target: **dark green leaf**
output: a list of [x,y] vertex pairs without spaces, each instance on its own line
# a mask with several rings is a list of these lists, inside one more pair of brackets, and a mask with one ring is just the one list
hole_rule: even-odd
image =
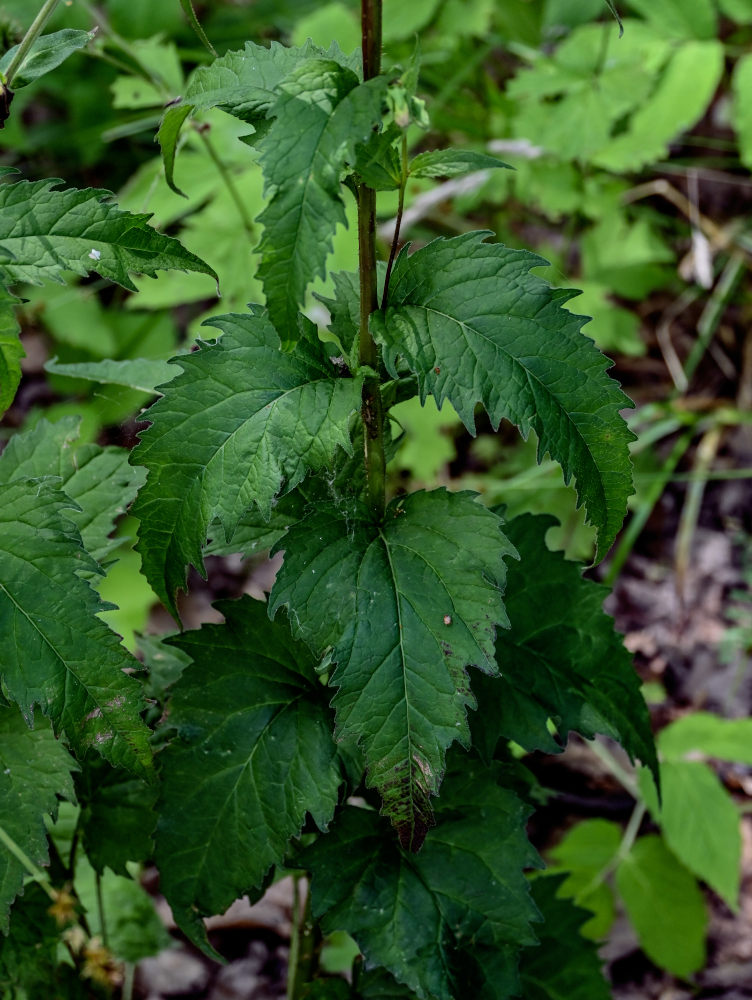
[[260,885],[270,866],[282,861],[290,838],[299,835],[308,812],[323,830],[333,815],[342,778],[332,734],[332,720],[308,650],[291,639],[287,628],[269,623],[265,605],[246,597],[237,602],[222,602],[216,606],[226,616],[226,625],[210,625],[170,640],[194,659],[173,688],[168,718],[178,737],[161,755],[163,780],[156,853],[162,887],[178,924],[198,946],[206,945],[201,916],[224,911],[239,895]]
[[632,486],[628,444],[633,438],[618,410],[632,404],[605,372],[610,363],[580,331],[584,321],[562,307],[573,293],[552,287],[529,271],[543,261],[531,253],[482,242],[488,234],[480,232],[449,239],[438,239],[410,256],[403,250],[392,273],[387,312],[372,315],[371,326],[376,339],[385,346],[384,360],[393,377],[398,377],[397,360],[401,355],[418,378],[422,400],[431,392],[439,405],[448,397],[469,430],[474,430],[474,405],[482,401],[495,427],[505,417],[517,425],[525,437],[532,428],[539,438],[539,458],[547,452],[561,464],[567,481],[574,475],[579,499],[598,532],[598,557],[605,555],[621,525]]
[[541,928],[536,928],[539,944],[534,948],[525,949],[521,956],[520,972],[523,1000],[610,1000],[611,993],[602,972],[596,944],[583,938],[579,930],[590,916],[588,912],[558,894],[564,880],[562,876],[553,875],[534,879],[531,886],[533,898],[545,921]]
[[705,900],[693,876],[681,864],[658,836],[648,835],[637,840],[629,854],[620,864],[616,873],[616,885],[645,952],[656,964],[677,976],[687,978],[705,965],[705,935],[708,918]]
[[285,548],[285,559],[270,597],[270,615],[286,604],[293,632],[309,643],[318,657],[328,654],[337,665],[330,682],[338,689],[333,699],[339,736],[359,741],[368,764],[368,783],[382,795],[384,813],[390,817],[404,846],[418,849],[432,820],[431,799],[440,786],[446,748],[456,740],[468,743],[467,706],[475,706],[466,669],[470,665],[495,674],[494,641],[496,626],[508,624],[501,596],[504,577],[504,558],[515,552],[500,530],[501,520],[474,500],[472,493],[421,492],[389,504],[382,527],[375,526],[363,515],[344,513],[337,504],[324,506],[291,528],[278,548]]
[[276,119],[260,145],[260,161],[265,177],[265,191],[270,201],[257,220],[265,227],[259,246],[261,261],[258,273],[262,280],[270,316],[285,344],[297,339],[297,313],[311,280],[323,274],[337,224],[346,224],[340,176],[346,163],[355,164],[355,145],[365,142],[374,129],[380,126],[387,84],[385,78],[378,77],[360,85],[357,74],[331,59],[311,59],[297,68],[280,84],[281,94],[269,113]]
[[616,20],[618,24],[619,28],[619,35],[620,39],[623,36],[624,30],[623,24],[621,18],[613,0],[604,0],[604,1]]
[[19,336],[20,328],[15,313],[15,309],[20,300],[10,294],[4,286],[0,285],[0,417],[8,408],[14,399],[21,377],[21,359],[26,355]]
[[0,667],[7,692],[30,720],[35,702],[52,720],[56,730],[63,729],[74,749],[81,754],[91,748],[115,765],[143,774],[151,768],[148,732],[140,718],[139,685],[123,671],[139,666],[96,614],[107,609],[79,572],[96,573],[97,565],[82,547],[79,531],[63,512],[71,509],[72,501],[48,483],[40,480],[18,480],[0,487]]
[[75,189],[55,190],[60,180],[43,180],[0,184],[0,280],[6,283],[23,282],[40,285],[44,279],[60,281],[63,272],[70,271],[84,277],[93,271],[135,292],[135,286],[129,276],[130,272],[154,276],[158,270],[174,269],[208,274],[216,279],[217,275],[211,267],[183,248],[177,240],[159,233],[147,224],[149,216],[132,214],[121,210],[111,202],[112,192],[95,189]]
[[293,489],[307,473],[331,464],[339,448],[351,453],[350,418],[360,407],[362,378],[340,378],[310,322],[303,323],[304,334],[294,354],[280,354],[278,336],[266,315],[257,306],[252,313],[212,318],[211,323],[225,333],[217,342],[201,345],[200,351],[173,359],[184,371],[164,388],[165,395],[146,412],[152,423],[132,456],[132,463],[146,466],[150,475],[133,509],[140,521],[139,544],[145,577],[176,618],[175,595],[184,584],[187,563],[203,569],[202,550],[212,520],[220,519],[228,541],[245,513],[255,504],[268,519],[276,493]]
[[513,740],[528,750],[556,752],[560,749],[547,728],[547,720],[552,717],[563,740],[572,729],[590,738],[600,731],[620,741],[633,759],[637,758],[657,772],[657,760],[651,732],[650,720],[631,657],[602,606],[608,589],[582,577],[582,567],[547,549],[544,536],[556,520],[547,516],[522,515],[506,524],[505,531],[520,553],[520,562],[509,566],[506,605],[512,628],[497,635],[496,654],[501,677],[481,680],[476,690],[481,706],[473,732],[487,754],[492,754],[498,739]]
[[[0,827],[24,852],[35,865],[42,866],[48,863],[48,847],[44,816],[57,816],[58,796],[73,802],[75,797],[71,773],[77,766],[61,743],[55,739],[48,722],[37,718],[34,730],[29,728],[16,706],[0,706]],[[27,872],[21,863],[4,844],[0,844],[0,931],[8,932],[8,913],[11,904],[21,890]],[[0,621],[0,634],[8,635],[4,627]]]
[[365,957],[366,966],[383,966],[419,997],[434,1000],[458,1000],[470,995],[496,1000],[513,995],[516,976],[515,949],[536,941],[529,922],[538,918],[522,869],[538,864],[537,855],[525,838],[524,825],[529,810],[511,792],[496,785],[494,768],[487,771],[468,758],[446,781],[437,806],[437,825],[428,833],[420,854],[406,854],[393,842],[374,812],[351,807],[344,809],[328,835],[318,840],[302,859],[312,873],[312,909],[325,932],[343,928],[354,937]]
[[399,983],[390,973],[383,969],[376,969],[363,972],[358,981],[358,1000],[416,1000],[416,993]]
[[395,190],[400,187],[402,171],[399,151],[395,147],[395,143],[401,136],[401,130],[393,125],[388,128],[372,135],[367,142],[356,146],[355,172],[363,183],[376,190]]
[[156,787],[95,759],[83,763],[83,772],[77,784],[81,806],[80,825],[86,854],[93,868],[101,875],[107,866],[116,874],[128,877],[127,862],[147,862],[153,855],[153,833],[156,822],[155,806],[157,794]]
[[432,178],[451,177],[468,172],[498,168],[505,168],[512,169],[509,165],[490,155],[469,150],[441,149],[418,154],[410,163],[409,172],[411,176]]
[[[21,89],[57,67],[75,52],[85,47],[94,36],[94,32],[68,29],[37,37],[10,83],[14,92]],[[6,51],[0,60],[0,74],[3,79],[20,46],[16,45]]]
[[68,510],[65,515],[78,527],[85,550],[101,564],[119,544],[121,540],[110,538],[117,517],[124,514],[144,479],[143,470],[129,467],[127,450],[120,448],[77,443],[80,420],[75,417],[65,417],[52,425],[42,418],[32,430],[12,436],[0,459],[0,484],[23,478],[34,479],[49,476],[59,477],[59,487],[81,508]]

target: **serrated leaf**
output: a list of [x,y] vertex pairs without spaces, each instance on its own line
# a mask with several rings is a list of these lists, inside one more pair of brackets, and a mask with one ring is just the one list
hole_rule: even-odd
[[169,640],[194,660],[173,688],[168,718],[178,735],[162,754],[162,789],[155,858],[161,874],[161,885],[178,924],[199,947],[207,947],[201,916],[222,912],[239,896],[260,885],[271,865],[282,862],[290,838],[299,835],[307,814],[324,830],[333,814],[342,777],[331,730],[331,717],[308,650],[291,639],[287,628],[269,623],[265,605],[246,597],[237,602],[221,602],[217,606],[227,619],[224,625],[209,625]]
[[579,500],[598,533],[598,559],[606,553],[621,525],[632,486],[628,444],[633,438],[618,410],[632,404],[606,372],[610,363],[580,331],[585,320],[561,308],[573,293],[552,287],[529,271],[543,261],[531,253],[482,242],[488,234],[482,231],[450,239],[438,239],[413,254],[401,253],[392,274],[387,312],[372,314],[371,331],[384,348],[384,363],[396,379],[400,356],[417,376],[422,400],[431,392],[439,405],[448,398],[471,433],[474,429],[474,404],[482,402],[495,428],[503,417],[518,425],[524,437],[534,429],[539,439],[539,461],[547,451],[561,465],[567,482],[574,476]]
[[685,866],[717,892],[733,911],[737,911],[741,870],[741,837],[739,812],[733,800],[716,775],[706,764],[698,761],[665,761],[660,768],[662,798],[659,806],[654,787],[649,787],[650,777],[646,774],[640,773],[640,784],[654,819],[660,824],[666,844]]
[[[77,769],[77,765],[54,735],[48,721],[37,718],[35,728],[30,729],[15,706],[0,706],[0,828],[23,850],[33,863],[39,866],[47,865],[49,858],[46,830],[44,822],[45,815],[56,817],[59,796],[73,802],[75,798],[71,772]],[[0,930],[7,934],[9,925],[8,915],[11,904],[22,888],[27,872],[21,863],[4,844],[0,844]]]
[[[312,910],[325,932],[344,929],[354,938],[365,957],[366,967],[382,966],[421,998],[456,1000],[469,995],[498,999],[512,995],[516,972],[515,949],[536,942],[530,923],[538,918],[522,869],[539,865],[536,853],[527,841],[524,826],[529,810],[512,792],[498,786],[496,769],[486,770],[470,759],[464,761],[446,781],[437,806],[437,823],[418,854],[407,854],[395,844],[374,812],[352,807],[344,808],[327,836],[319,839],[303,856],[303,863],[312,873]],[[494,966],[499,978],[489,983],[488,966]]]
[[307,641],[318,657],[328,654],[336,665],[330,683],[338,689],[331,703],[336,710],[338,738],[358,740],[368,765],[368,784],[382,795],[384,814],[390,818],[404,846],[417,851],[432,821],[431,799],[441,784],[446,748],[456,740],[468,744],[467,707],[475,704],[466,670],[471,665],[489,673],[496,672],[493,646],[496,625],[508,625],[501,596],[504,577],[504,557],[514,556],[514,549],[501,532],[501,520],[475,501],[473,494],[441,491],[417,493],[389,504],[382,526],[373,525],[365,514],[343,512],[339,505],[324,505],[293,527],[276,547],[285,549],[285,559],[269,598],[271,617],[285,604],[293,632]]
[[[96,32],[68,29],[37,37],[11,81],[13,92],[21,89],[57,67],[75,52],[85,47],[94,36]],[[4,80],[8,69],[20,46],[16,45],[7,50],[0,59],[0,75]]]
[[393,124],[387,128],[372,135],[367,142],[356,146],[355,172],[363,183],[377,191],[394,190],[400,188],[402,172],[400,154],[394,145],[401,135],[401,130]]
[[150,771],[149,731],[140,719],[139,684],[123,672],[139,665],[120,644],[118,638],[96,615],[107,608],[78,572],[97,572],[97,564],[83,549],[78,531],[66,515],[73,501],[45,481],[20,479],[0,487],[0,669],[7,692],[29,720],[36,703],[52,721],[56,731],[63,729],[74,750],[81,755],[92,748],[113,764],[144,775]]
[[708,916],[704,899],[692,875],[680,864],[658,835],[650,835],[639,838],[616,871],[616,885],[645,952],[658,966],[682,978],[687,978],[705,965],[705,934]]
[[326,53],[309,42],[299,48],[285,47],[274,41],[269,47],[246,41],[244,49],[228,52],[210,64],[196,69],[189,79],[181,103],[167,110],[160,126],[158,137],[162,150],[167,183],[175,190],[173,174],[178,139],[185,120],[197,112],[219,108],[253,125],[257,132],[263,133],[268,127],[267,116],[278,95],[280,82],[300,63],[317,55],[326,55],[356,70],[358,61],[346,57],[334,46]]
[[349,272],[335,272],[331,277],[334,287],[334,299],[317,294],[316,298],[329,310],[330,316],[329,328],[339,341],[345,353],[345,358],[353,365],[358,363],[359,326],[360,322],[360,298],[359,277],[357,273]]
[[346,163],[355,164],[355,149],[380,125],[387,81],[380,76],[361,84],[355,72],[330,59],[311,59],[295,69],[280,85],[281,95],[269,111],[275,120],[260,145],[260,162],[265,178],[265,192],[270,201],[258,218],[265,228],[258,249],[262,258],[258,271],[264,287],[269,314],[284,343],[293,342],[297,336],[297,313],[310,282],[323,274],[337,224],[346,224],[340,175]]
[[175,269],[207,274],[216,279],[217,275],[211,267],[183,248],[177,240],[161,234],[147,225],[149,215],[125,213],[111,202],[112,192],[95,189],[54,189],[62,182],[54,179],[0,184],[0,280],[6,283],[23,282],[38,285],[44,280],[62,281],[61,277],[67,270],[83,277],[95,272],[135,292],[129,272],[154,276],[158,270]]
[[21,378],[21,359],[26,355],[20,340],[20,328],[15,313],[16,305],[21,301],[11,294],[0,283],[0,416],[6,411],[13,401]]
[[144,415],[152,422],[130,460],[149,469],[147,484],[141,491],[132,513],[140,519],[139,544],[144,573],[157,594],[176,617],[175,592],[185,585],[185,567],[189,564],[203,570],[202,551],[212,520],[220,519],[228,541],[245,513],[255,504],[268,519],[276,494],[293,489],[308,472],[331,464],[339,448],[351,453],[349,426],[351,415],[360,408],[362,378],[340,378],[310,322],[303,323],[303,335],[294,354],[280,354],[278,335],[260,306],[251,313],[211,318],[211,324],[224,332],[218,342],[201,345],[200,351],[173,359],[184,371],[163,389],[164,395]]
[[513,740],[530,751],[558,752],[561,748],[548,732],[547,721],[552,717],[563,741],[572,729],[589,738],[600,732],[620,741],[633,760],[637,757],[657,774],[658,766],[651,730],[649,714],[640,690],[640,680],[620,636],[614,630],[613,619],[602,610],[609,589],[582,577],[582,565],[565,560],[561,553],[549,551],[544,540],[547,530],[557,522],[550,516],[522,515],[505,524],[505,532],[520,554],[520,562],[509,565],[506,602],[511,628],[497,635],[496,654],[501,676],[493,679],[481,678],[476,691],[482,708],[473,727],[476,740],[480,738],[487,754],[492,754],[498,739]]
[[42,418],[31,430],[13,436],[0,457],[0,483],[8,483],[18,479],[34,479],[50,476],[59,478],[59,487],[81,509],[69,509],[65,516],[75,524],[80,533],[84,548],[100,564],[121,544],[121,540],[110,538],[117,518],[124,513],[144,479],[143,470],[135,469],[128,464],[128,452],[122,448],[77,443],[80,420],[75,417],[65,417],[53,425]]
[[156,393],[156,387],[168,382],[177,374],[175,367],[162,360],[146,358],[119,360],[106,359],[96,362],[61,363],[55,357],[45,364],[45,372],[95,382],[101,384],[112,384],[144,392]]
[[95,757],[84,762],[83,772],[77,783],[81,808],[79,827],[86,855],[93,868],[101,875],[107,867],[118,875],[129,877],[127,862],[145,863],[153,856],[153,834],[156,823],[155,807],[157,795],[156,787],[119,770],[110,767]]
[[409,168],[410,176],[418,178],[423,177],[431,178],[450,177],[473,171],[501,168],[513,169],[510,165],[505,163],[493,156],[469,150],[449,149],[441,149],[418,154],[410,163]]
[[358,979],[358,990],[357,994],[358,1000],[416,1000],[417,995],[407,987],[400,983],[388,972],[384,969],[374,969],[362,972]]
[[611,992],[603,975],[596,944],[584,938],[580,932],[583,924],[587,922],[590,914],[561,895],[563,876],[551,875],[534,879],[531,886],[533,899],[544,919],[542,927],[535,929],[540,942],[536,947],[523,949],[520,966],[521,996],[527,1000],[610,1000]]

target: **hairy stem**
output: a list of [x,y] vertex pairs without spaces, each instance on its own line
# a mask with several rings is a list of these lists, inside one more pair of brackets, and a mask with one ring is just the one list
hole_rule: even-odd
[[[377,371],[379,358],[378,351],[369,329],[369,317],[378,307],[375,236],[376,226],[376,191],[362,184],[358,191],[358,226],[359,250],[360,302],[359,363]],[[365,380],[362,398],[362,416],[364,427],[364,451],[367,480],[367,498],[370,511],[376,521],[381,520],[384,511],[385,491],[384,416],[378,375],[374,374]],[[362,44],[364,79],[368,80],[380,73],[382,0],[362,0]]]
[[15,54],[5,74],[5,84],[8,89],[12,89],[14,79],[37,38],[41,33],[58,4],[60,0],[45,0],[45,2],[21,41]]

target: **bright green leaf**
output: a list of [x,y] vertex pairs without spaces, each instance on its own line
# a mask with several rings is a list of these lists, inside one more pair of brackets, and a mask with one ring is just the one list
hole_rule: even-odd
[[381,528],[362,515],[351,516],[336,505],[324,505],[290,529],[278,546],[286,555],[270,597],[270,615],[286,604],[293,632],[307,641],[319,658],[326,653],[337,666],[331,679],[339,738],[359,741],[368,766],[368,783],[382,795],[384,815],[389,816],[404,846],[417,851],[432,821],[431,797],[437,793],[443,771],[445,749],[456,740],[468,744],[467,706],[475,706],[466,669],[470,665],[495,674],[494,641],[496,625],[507,626],[501,595],[505,569],[503,560],[515,551],[501,532],[501,520],[475,501],[472,494],[441,491],[415,493],[389,505]]
[[265,605],[247,598],[218,604],[227,624],[206,626],[173,638],[171,642],[194,659],[172,690],[168,723],[177,730],[177,736],[162,754],[162,791],[156,853],[162,887],[178,924],[200,948],[206,945],[201,916],[223,912],[239,895],[260,885],[271,865],[282,862],[290,838],[298,836],[308,813],[323,830],[333,815],[342,778],[332,734],[332,719],[309,652],[290,638],[289,630],[268,621]]
[[683,0],[661,0],[657,3],[652,0],[629,0],[629,5],[647,21],[651,28],[669,37],[696,39],[714,39],[717,33],[717,20],[713,0],[692,0],[688,3]]
[[351,453],[349,426],[351,415],[360,408],[362,378],[340,378],[312,324],[303,322],[303,336],[293,354],[280,354],[278,337],[266,314],[258,306],[250,313],[211,318],[211,324],[224,332],[221,338],[173,361],[184,369],[164,390],[165,395],[147,411],[146,418],[152,422],[130,460],[150,470],[146,486],[141,490],[133,512],[140,520],[139,547],[147,580],[176,617],[175,594],[185,583],[185,566],[203,567],[201,550],[213,519],[220,518],[228,541],[245,513],[255,504],[266,518],[270,516],[273,500],[283,487],[288,493],[310,472],[331,464],[339,448]]
[[[16,92],[57,67],[75,52],[85,47],[94,36],[94,32],[67,29],[38,37],[33,44],[11,82],[12,90]],[[0,60],[0,73],[3,79],[20,46],[16,45],[7,50]]]
[[[691,872],[704,881],[722,897],[732,910],[737,910],[741,869],[741,840],[739,811],[716,775],[706,764],[698,761],[663,761],[660,768],[662,800],[659,808],[653,788],[645,796],[654,818],[660,825],[667,845]],[[649,776],[641,772],[641,786],[650,781]]]
[[24,282],[38,285],[44,280],[59,280],[67,270],[84,277],[95,272],[131,290],[136,290],[128,272],[154,276],[158,270],[175,269],[208,274],[216,278],[213,269],[183,248],[177,240],[163,235],[147,225],[148,215],[135,215],[122,211],[109,200],[113,196],[108,191],[93,189],[75,189],[55,190],[57,180],[44,180],[0,184],[0,280],[7,283]]
[[65,514],[74,503],[47,481],[20,479],[0,487],[0,668],[8,695],[19,704],[26,718],[31,718],[34,704],[39,704],[57,730],[62,729],[78,754],[93,748],[112,764],[143,774],[150,770],[149,731],[140,719],[139,684],[123,671],[139,666],[120,644],[117,637],[95,616],[106,607],[78,572],[97,572],[97,565],[82,547],[79,532]]
[[615,916],[615,910],[612,890],[603,880],[616,856],[622,840],[623,830],[618,824],[602,819],[593,819],[580,822],[572,827],[548,854],[555,870],[563,870],[568,873],[561,892],[573,898],[578,905],[590,911],[593,916],[584,926],[583,933],[594,940],[602,940],[609,932]]
[[[27,855],[33,863],[39,866],[47,865],[49,857],[44,815],[57,816],[58,796],[73,802],[75,797],[71,773],[78,766],[55,737],[47,721],[37,718],[34,730],[29,728],[16,706],[0,705],[0,827]],[[8,932],[8,913],[11,904],[22,888],[27,872],[21,863],[4,844],[0,844],[0,931]]]
[[752,0],[719,0],[719,5],[721,12],[739,24],[748,24],[752,23]]
[[482,241],[489,235],[481,231],[450,239],[438,239],[409,256],[403,250],[392,273],[387,311],[373,314],[371,324],[375,338],[384,346],[384,360],[393,377],[397,377],[400,356],[417,376],[422,400],[431,392],[439,405],[448,397],[469,430],[474,431],[474,405],[482,402],[495,428],[503,417],[517,424],[525,438],[532,428],[539,437],[539,461],[547,451],[562,466],[567,483],[574,475],[578,496],[598,534],[598,558],[602,558],[620,528],[632,487],[628,443],[634,438],[618,411],[631,403],[605,372],[610,363],[580,331],[584,321],[561,307],[573,293],[553,288],[529,271],[542,263],[541,257]]
[[412,177],[427,177],[431,178],[450,177],[473,171],[501,168],[513,169],[508,165],[493,156],[469,150],[447,149],[442,149],[418,154],[410,163],[409,172]]
[[731,111],[732,123],[738,139],[740,158],[742,162],[748,169],[752,167],[752,54],[744,54],[738,60],[733,71],[732,84],[733,101]]
[[752,765],[752,718],[727,719],[705,712],[691,712],[665,727],[658,736],[658,746],[663,758],[669,762],[692,758],[697,759],[698,755],[730,762]]
[[[303,855],[302,861],[312,872],[312,910],[325,932],[343,928],[354,938],[364,955],[366,966],[382,966],[421,998],[456,1000],[458,983],[463,983],[462,995],[501,998],[512,996],[517,971],[512,949],[536,942],[530,923],[538,917],[521,869],[538,865],[537,855],[525,838],[524,824],[529,809],[509,791],[497,785],[498,773],[466,758],[446,780],[437,807],[437,822],[417,855],[400,850],[374,812],[352,807],[344,808],[330,832]],[[492,969],[497,978],[488,980]]]
[[112,384],[150,393],[156,393],[156,387],[168,382],[177,374],[177,369],[166,361],[145,358],[122,360],[105,360],[97,362],[61,363],[54,358],[45,364],[45,370],[52,374],[67,376],[103,384]]
[[[667,156],[670,142],[692,126],[705,112],[723,75],[725,55],[723,43],[716,40],[688,42],[677,49],[652,96],[632,117],[625,132],[615,137],[592,157],[594,164],[609,170],[625,172],[636,171],[648,164]],[[692,87],[687,87],[687,79],[692,79]],[[692,6],[682,3],[682,7],[688,9]],[[660,5],[651,4],[655,9]]]
[[658,966],[682,978],[687,978],[705,965],[705,933],[708,919],[704,898],[692,875],[680,863],[658,836],[649,835],[639,839],[616,871],[616,885],[645,952]]
[[481,678],[477,693],[482,706],[476,725],[490,754],[500,738],[511,739],[529,750],[541,749],[552,753],[560,749],[547,729],[547,718],[552,717],[563,741],[572,729],[590,738],[600,731],[620,741],[633,759],[638,758],[657,773],[658,767],[647,708],[640,691],[640,680],[610,616],[602,610],[608,589],[582,577],[582,567],[545,547],[545,533],[556,522],[548,516],[522,515],[505,525],[505,532],[520,553],[520,562],[509,566],[506,605],[512,627],[497,636],[496,651],[501,677]]
[[374,129],[380,125],[387,82],[381,76],[360,85],[356,73],[329,59],[310,59],[292,72],[281,84],[281,95],[270,111],[275,121],[259,146],[268,204],[257,220],[265,227],[259,247],[261,262],[258,273],[263,282],[269,314],[284,343],[294,342],[297,336],[297,312],[310,282],[322,275],[337,225],[346,223],[340,175],[346,163],[355,164],[355,147],[365,142]]

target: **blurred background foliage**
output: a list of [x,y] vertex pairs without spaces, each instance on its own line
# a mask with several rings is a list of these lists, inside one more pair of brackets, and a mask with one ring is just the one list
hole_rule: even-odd
[[[637,404],[627,415],[634,434],[635,489],[625,530],[600,575],[616,587],[629,566],[653,561],[642,575],[655,582],[669,576],[679,616],[702,598],[696,545],[703,529],[723,534],[738,574],[730,576],[719,615],[718,662],[729,666],[727,687],[713,707],[733,716],[749,714],[752,702],[744,693],[752,648],[752,605],[749,600],[752,518],[752,348],[749,270],[752,253],[752,0],[621,0],[624,35],[600,0],[384,0],[386,61],[407,64],[420,33],[421,89],[431,119],[428,129],[410,128],[407,141],[413,153],[449,145],[495,153],[514,168],[448,179],[437,187],[417,178],[408,183],[402,238],[420,245],[433,238],[486,227],[504,244],[541,253],[540,274],[552,283],[582,289],[567,307],[594,317],[585,330],[615,361],[614,373]],[[82,416],[82,440],[132,445],[149,393],[94,376],[74,379],[51,369],[71,363],[140,359],[164,360],[189,346],[204,319],[262,299],[254,255],[264,197],[255,151],[242,139],[250,128],[219,111],[198,115],[183,133],[175,174],[184,198],[168,188],[154,136],[165,105],[181,95],[192,72],[211,58],[188,26],[178,0],[67,0],[48,29],[98,27],[90,46],[18,96],[2,137],[2,164],[16,166],[30,179],[59,175],[72,185],[106,187],[129,211],[153,213],[152,222],[208,261],[220,276],[221,300],[209,278],[179,274],[139,280],[137,296],[95,280],[21,290],[25,378],[0,427],[4,438],[44,417]],[[747,729],[721,740],[722,721],[713,716],[685,745],[663,730],[664,815],[644,777],[630,778],[613,758],[606,765],[628,793],[627,816],[578,823],[549,854],[554,867],[569,872],[568,890],[595,913],[588,930],[598,939],[607,934],[620,899],[654,965],[685,979],[704,966],[707,913],[698,878],[735,909],[740,885],[739,809],[708,759],[752,766]],[[395,407],[395,430],[407,432],[391,470],[393,490],[445,484],[479,491],[487,504],[505,504],[509,513],[550,512],[560,521],[548,543],[587,563],[593,556],[592,537],[555,463],[534,464],[536,441],[522,442],[507,425],[496,436],[479,416],[479,436],[470,438],[447,403],[440,412],[431,401]],[[241,47],[244,40],[359,44],[359,4],[354,0],[207,0],[194,6],[217,53]],[[156,631],[152,594],[139,574],[130,519],[119,526],[120,558],[100,587],[119,608],[107,618],[134,649],[141,631]],[[662,672],[658,656],[638,656],[660,725],[703,699]],[[0,39],[6,49],[20,38],[30,18],[30,0],[0,0]],[[355,204],[348,228],[338,231],[330,270],[356,270]],[[396,192],[380,195],[380,248],[386,256],[395,227]],[[703,829],[704,860],[681,834],[715,800],[715,824]],[[328,316],[319,298],[335,291],[330,279],[313,287],[308,312],[323,327]],[[683,916],[673,935],[660,934],[679,911]],[[688,777],[684,755],[699,754]],[[640,631],[626,612],[621,627]],[[231,586],[234,567],[215,586]],[[649,899],[634,887],[651,883]]]

